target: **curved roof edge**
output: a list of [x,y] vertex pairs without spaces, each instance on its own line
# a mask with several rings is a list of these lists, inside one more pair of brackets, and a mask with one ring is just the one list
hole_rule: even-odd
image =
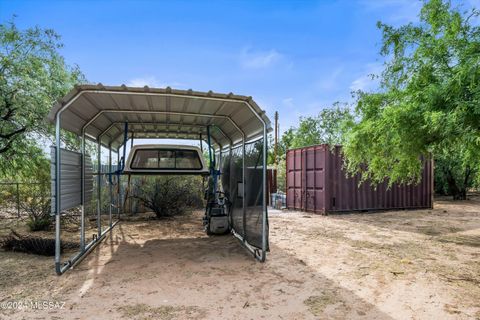
[[117,86],[105,86],[101,83],[96,85],[90,84],[75,85],[71,91],[56,103],[50,111],[47,117],[50,122],[55,121],[55,116],[58,111],[81,91],[89,90],[103,92],[111,91],[114,92],[150,93],[169,94],[183,96],[188,96],[202,98],[207,98],[230,99],[233,101],[241,101],[250,104],[255,111],[266,123],[268,132],[272,131],[271,123],[264,110],[261,109],[251,96],[237,95],[231,92],[227,94],[219,93],[215,93],[212,91],[205,92],[199,91],[195,91],[191,89],[186,90],[176,89],[172,89],[171,87],[161,88],[155,88],[147,86],[141,87],[129,87],[124,84]]

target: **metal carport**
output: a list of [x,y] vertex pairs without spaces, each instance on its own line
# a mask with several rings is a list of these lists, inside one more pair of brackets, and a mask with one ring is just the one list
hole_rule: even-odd
[[[112,219],[112,205],[109,211],[110,218],[108,228],[102,231],[100,223],[100,208],[97,207],[98,236],[88,244],[85,243],[85,206],[87,199],[92,196],[88,186],[92,172],[85,146],[88,139],[97,143],[99,154],[97,160],[100,168],[100,151],[102,146],[109,150],[109,167],[111,168],[112,151],[118,154],[124,143],[125,123],[136,138],[202,139],[206,137],[206,128],[210,126],[214,148],[220,160],[220,166],[228,169],[229,173],[222,177],[224,184],[232,185],[232,193],[243,192],[238,197],[239,201],[232,211],[236,218],[232,220],[233,233],[260,261],[264,261],[268,250],[268,226],[266,190],[267,133],[272,130],[269,119],[252,98],[233,94],[222,94],[189,90],[162,89],[145,87],[141,88],[123,86],[106,86],[98,85],[78,85],[51,109],[48,120],[55,123],[56,142],[52,156],[52,211],[55,215],[56,225],[56,253],[55,258],[56,272],[60,275],[86,255],[116,224]],[[81,228],[79,253],[62,263],[60,252],[61,214],[64,210],[81,205]],[[61,130],[72,132],[81,138],[82,146],[78,154],[61,148]],[[248,228],[257,228],[262,241],[253,240],[249,235]],[[260,181],[260,192],[256,195],[249,196],[249,186],[258,186]],[[261,215],[252,224],[254,211],[253,207],[261,209]],[[241,170],[241,176],[233,181],[235,165]],[[247,162],[252,158],[258,158],[253,171]],[[255,179],[255,172],[261,172],[260,178]],[[246,170],[253,179],[246,178]],[[112,192],[109,199],[112,203]]]

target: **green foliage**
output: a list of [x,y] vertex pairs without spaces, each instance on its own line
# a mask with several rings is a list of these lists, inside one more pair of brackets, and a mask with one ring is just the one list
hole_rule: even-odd
[[[330,108],[323,109],[316,117],[300,117],[298,128],[291,128],[284,132],[279,142],[278,149],[277,186],[277,190],[286,192],[286,163],[285,158],[287,150],[302,147],[320,144],[328,144],[331,146],[342,144],[346,132],[351,126],[355,118],[347,105],[343,105],[337,102]],[[269,163],[272,163],[273,143],[270,143]]]
[[282,138],[283,141],[285,141],[285,144],[291,148],[296,148],[310,145],[319,144],[321,140],[320,134],[319,123],[318,119],[315,117],[300,117],[298,128],[291,128],[287,130]]
[[51,209],[50,206],[51,199],[50,194],[50,161],[44,157],[39,157],[31,160],[35,165],[34,169],[29,167],[24,170],[19,171],[17,175],[7,175],[3,176],[4,182],[8,182],[1,187],[0,197],[0,205],[15,208],[18,202],[21,213],[26,213],[28,217],[27,224],[31,231],[45,230],[49,228],[52,222],[50,214]]
[[462,161],[465,157],[465,155],[461,153],[467,151],[460,146],[453,152],[446,152],[442,154],[436,154],[435,159],[435,192],[440,195],[452,195],[456,200],[461,199],[466,199],[466,191],[475,184],[473,180],[475,173],[475,169],[472,168],[469,163],[475,163],[474,159],[469,160],[466,164]]
[[348,107],[336,103],[332,108],[324,109],[315,117],[301,117],[298,128],[289,128],[283,135],[281,141],[281,148],[283,152],[289,149],[302,147],[319,144],[328,144],[332,146],[342,143],[344,135],[354,120],[354,118]]
[[277,170],[277,190],[285,193],[286,191],[286,160],[284,156],[283,158],[279,160]]
[[156,214],[157,218],[170,217],[182,214],[189,208],[198,208],[203,206],[202,194],[203,194],[201,177],[189,176],[159,176],[157,177],[147,177],[139,181],[135,187],[132,197],[142,202],[144,206],[150,209]]
[[[27,223],[31,231],[35,231],[48,230],[53,222],[51,214],[50,175],[50,164],[47,159],[43,158],[42,161],[36,161],[36,172],[31,174],[35,181],[26,182],[19,185],[20,202],[20,206],[23,211],[27,213],[29,219]],[[25,176],[23,181],[27,181]]]
[[[86,81],[77,66],[71,67],[67,65],[58,51],[62,46],[59,36],[53,30],[36,27],[23,30],[16,28],[14,20],[0,25],[0,174],[15,173],[19,170],[33,170],[36,161],[43,156],[38,142],[51,136],[53,132],[52,126],[46,122],[45,118],[55,101],[62,97],[77,83]],[[65,143],[77,145],[78,141],[71,135],[65,135]]]
[[463,166],[459,172],[466,172],[467,165],[477,181],[480,151],[480,27],[471,23],[471,19],[479,14],[474,8],[471,12],[461,12],[451,7],[450,3],[439,0],[431,0],[424,3],[418,24],[410,24],[396,28],[379,22],[378,26],[383,34],[381,53],[386,60],[384,71],[380,77],[381,87],[379,91],[370,93],[358,92],[356,111],[360,119],[359,123],[353,124],[347,135],[343,150],[347,159],[347,168],[351,174],[361,172],[364,179],[368,178],[378,183],[388,179],[390,183],[397,182],[413,183],[419,180],[422,166],[420,156],[427,156],[431,153],[454,172],[453,167]]
[[[36,231],[42,231],[49,230],[52,224],[53,221],[50,216],[46,216],[41,218],[30,219],[27,221],[27,225],[31,231],[35,232]],[[48,211],[50,208],[50,203],[48,203]]]

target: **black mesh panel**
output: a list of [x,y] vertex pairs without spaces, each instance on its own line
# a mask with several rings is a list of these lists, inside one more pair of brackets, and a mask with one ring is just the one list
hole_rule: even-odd
[[[245,163],[246,169],[246,211],[245,215],[246,237],[248,243],[255,247],[262,248],[263,204],[263,139],[258,141],[247,144],[246,149]],[[267,225],[267,235],[268,233],[268,223]]]
[[243,237],[245,236],[243,225],[243,204],[242,195],[238,193],[238,184],[242,182],[242,149],[243,148],[239,147],[232,150],[230,161],[230,168],[229,180],[228,182],[230,191],[231,211],[231,221],[233,229],[239,234]]

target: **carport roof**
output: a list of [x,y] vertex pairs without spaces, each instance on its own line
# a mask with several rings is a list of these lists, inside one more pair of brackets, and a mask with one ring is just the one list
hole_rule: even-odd
[[168,88],[150,88],[146,86],[142,88],[122,86],[107,86],[99,85],[82,85],[76,86],[60,101],[53,107],[48,116],[49,121],[54,122],[58,112],[61,111],[61,128],[81,136],[84,127],[86,136],[116,150],[123,143],[124,123],[129,122],[129,131],[137,138],[199,139],[201,133],[206,139],[206,127],[210,124],[213,143],[218,147],[232,146],[242,142],[243,135],[247,141],[262,137],[265,122],[267,132],[271,132],[271,125],[269,119],[251,97],[236,95],[232,93],[226,94],[188,90],[179,90]]

